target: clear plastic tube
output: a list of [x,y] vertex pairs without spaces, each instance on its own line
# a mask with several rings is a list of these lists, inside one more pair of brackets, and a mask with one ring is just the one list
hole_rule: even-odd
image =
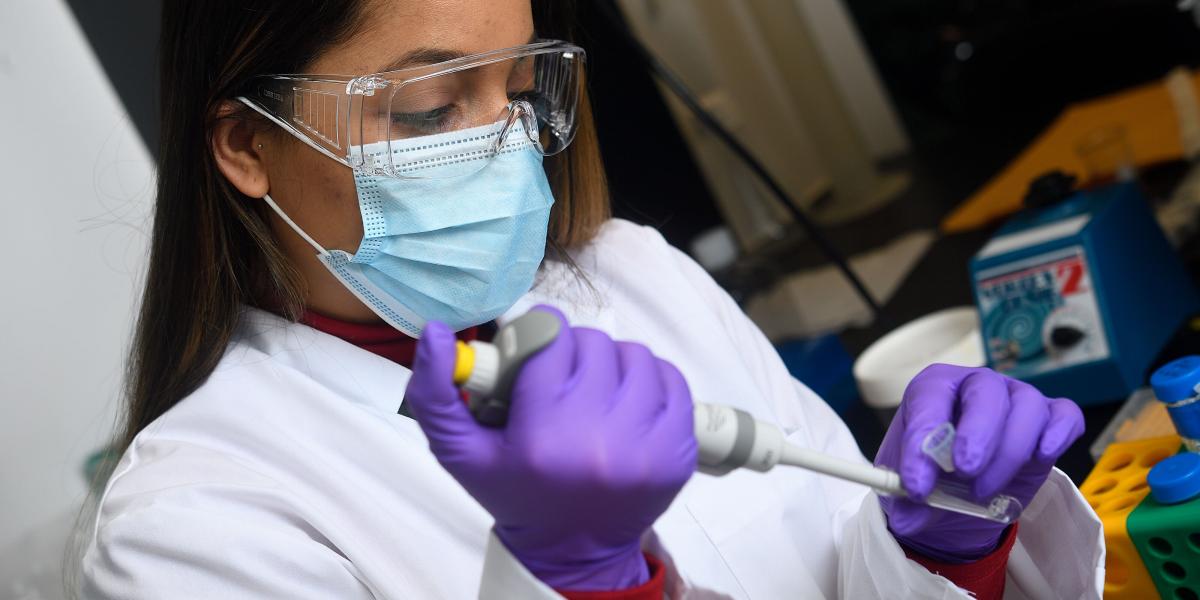
[[923,441],[921,448],[922,452],[937,462],[944,472],[954,472],[952,449],[955,436],[955,429],[952,423],[944,422],[927,435]]
[[[933,490],[923,502],[937,508],[1006,524],[1010,523],[1017,519],[1023,508],[1020,502],[1014,497],[1004,494],[997,494],[983,503],[975,500],[969,484],[939,478]],[[952,452],[953,444],[956,434],[953,424],[946,421],[928,434],[922,444],[922,452],[931,458],[946,472],[954,472]]]
[[1004,524],[1010,524],[1018,518],[1023,509],[1021,503],[1014,497],[1004,494],[997,494],[984,503],[973,501],[969,484],[945,480],[939,480],[932,491],[923,502],[927,505],[944,510],[977,517]]
[[1167,410],[1184,445],[1188,451],[1200,453],[1200,440],[1194,435],[1188,435],[1200,429],[1197,425],[1200,424],[1200,394],[1175,402],[1166,404]]

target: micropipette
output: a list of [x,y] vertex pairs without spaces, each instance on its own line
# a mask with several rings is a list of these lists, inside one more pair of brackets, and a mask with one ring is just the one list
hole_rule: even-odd
[[[697,402],[694,409],[695,433],[699,451],[698,471],[721,476],[739,467],[764,472],[780,464],[798,467],[868,486],[885,495],[908,498],[897,472],[889,469],[839,458],[788,443],[779,427],[755,419],[746,412],[731,407]],[[468,343],[459,342],[453,382],[467,392],[469,409],[480,423],[496,427],[503,426],[507,420],[512,382],[523,363],[556,339],[560,326],[559,318],[542,311],[530,311],[498,330],[494,343],[475,341]],[[1007,524],[1015,520],[1022,510],[1021,503],[1010,495],[999,494],[984,503],[974,502],[968,485],[939,478],[933,490],[922,502],[936,508]],[[954,431],[952,424],[944,423],[926,436],[921,449],[946,471],[953,471],[952,446]]]

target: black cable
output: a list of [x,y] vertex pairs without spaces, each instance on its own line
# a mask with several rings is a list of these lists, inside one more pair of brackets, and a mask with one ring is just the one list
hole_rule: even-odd
[[820,229],[789,196],[782,187],[744,145],[711,114],[703,107],[679,77],[661,62],[636,36],[617,12],[614,2],[599,2],[601,11],[633,49],[651,73],[666,85],[711,132],[724,142],[769,189],[775,197],[842,273],[871,310],[873,317],[880,318],[881,308],[847,262]]

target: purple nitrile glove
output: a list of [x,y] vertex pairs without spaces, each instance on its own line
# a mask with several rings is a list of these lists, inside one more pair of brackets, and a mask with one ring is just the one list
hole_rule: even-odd
[[[937,364],[927,367],[911,381],[874,462],[896,470],[907,493],[921,500],[930,493],[938,477],[969,483],[978,498],[987,498],[1001,492],[1013,495],[1025,508],[1047,478],[1052,465],[1084,431],[1084,419],[1078,406],[1068,399],[1048,399],[1032,386],[986,369]],[[902,498],[881,497],[880,501],[894,536],[903,544],[931,558],[950,563],[969,562],[984,557],[996,548],[1007,525],[937,509]],[[920,450],[923,439],[937,426],[947,420],[955,423],[957,433],[953,448],[954,474],[946,474]]]
[[507,425],[501,430],[476,423],[451,380],[455,361],[455,337],[443,323],[428,322],[421,336],[405,398],[438,460],[495,519],[495,532],[516,558],[543,582],[558,590],[619,590],[637,586],[649,579],[648,567],[640,549],[640,537],[665,510],[696,468],[697,459],[692,400],[680,371],[639,344],[614,341],[598,330],[569,327],[560,311],[537,306],[562,320],[562,330],[551,344],[528,360],[515,380]]

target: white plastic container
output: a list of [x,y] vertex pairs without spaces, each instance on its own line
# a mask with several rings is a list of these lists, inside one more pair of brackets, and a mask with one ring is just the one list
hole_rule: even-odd
[[865,404],[877,411],[886,422],[890,422],[908,384],[914,376],[930,364],[941,363],[965,366],[983,366],[986,361],[976,308],[972,305],[947,309],[927,315],[910,322],[883,336],[863,352],[855,362],[853,372],[857,385]]

